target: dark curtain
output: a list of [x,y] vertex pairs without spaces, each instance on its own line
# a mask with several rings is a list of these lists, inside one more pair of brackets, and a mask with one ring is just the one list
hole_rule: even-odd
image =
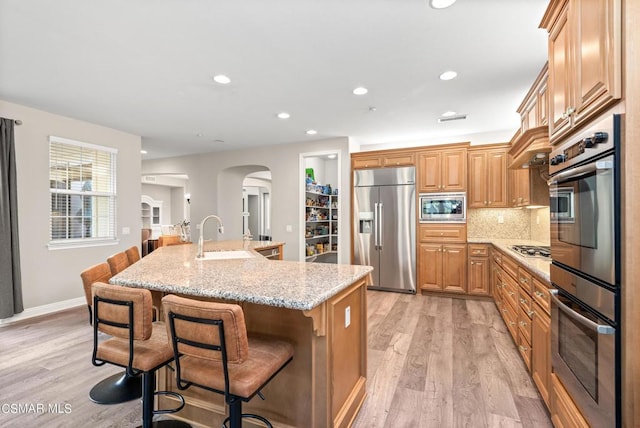
[[18,234],[17,191],[14,131],[14,121],[10,119],[0,118],[0,182],[1,186],[0,203],[0,319],[8,318],[23,311]]

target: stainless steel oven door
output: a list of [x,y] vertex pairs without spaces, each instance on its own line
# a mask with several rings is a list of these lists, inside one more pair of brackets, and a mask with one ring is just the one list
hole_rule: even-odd
[[616,426],[615,393],[616,389],[615,380],[615,328],[589,310],[576,299],[572,299],[562,289],[551,289],[551,310],[552,362],[553,370],[567,390],[591,426],[595,428]]
[[615,265],[614,166],[614,156],[610,155],[587,164],[567,170],[556,175],[550,182],[550,195],[562,193],[571,195],[573,215],[565,218],[551,218],[551,250],[553,262],[564,265],[611,285],[615,287]]

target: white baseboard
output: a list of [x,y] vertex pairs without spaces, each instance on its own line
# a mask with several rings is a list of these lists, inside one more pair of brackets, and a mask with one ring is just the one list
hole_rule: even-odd
[[86,297],[79,297],[76,298],[44,305],[26,309],[24,311],[9,318],[0,319],[0,327],[12,324],[16,322],[44,315],[46,315],[58,312],[75,307],[86,305]]

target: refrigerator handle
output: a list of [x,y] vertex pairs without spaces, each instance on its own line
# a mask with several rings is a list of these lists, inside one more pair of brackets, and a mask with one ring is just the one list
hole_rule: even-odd
[[379,228],[379,237],[378,235],[379,243],[379,249],[382,250],[383,248],[384,241],[383,236],[383,225],[384,221],[383,212],[383,203],[379,203],[379,222],[378,220]]
[[374,205],[374,248],[378,250],[378,205],[380,205],[376,202]]

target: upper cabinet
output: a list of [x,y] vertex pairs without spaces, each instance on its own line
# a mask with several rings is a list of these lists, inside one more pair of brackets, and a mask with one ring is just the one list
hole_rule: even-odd
[[551,0],[540,26],[549,31],[549,70],[548,89],[550,96],[548,115],[550,140],[553,144],[621,98],[622,65],[621,60],[621,0],[592,0],[587,2],[578,0]]
[[472,148],[468,150],[468,189],[467,202],[468,208],[504,208],[509,206],[507,195],[507,149],[508,145],[502,145],[489,148],[476,149]]
[[359,169],[406,166],[411,166],[415,165],[415,154],[412,152],[393,150],[388,151],[352,153],[351,157],[352,161],[352,169]]
[[423,193],[436,192],[453,192],[466,191],[467,182],[466,178],[467,160],[467,147],[463,148],[441,148],[437,150],[422,151],[418,155],[419,192]]
[[548,108],[549,102],[548,83],[548,63],[545,64],[526,96],[516,111],[520,114],[521,122],[521,127],[520,132],[523,134],[530,129],[548,125]]

